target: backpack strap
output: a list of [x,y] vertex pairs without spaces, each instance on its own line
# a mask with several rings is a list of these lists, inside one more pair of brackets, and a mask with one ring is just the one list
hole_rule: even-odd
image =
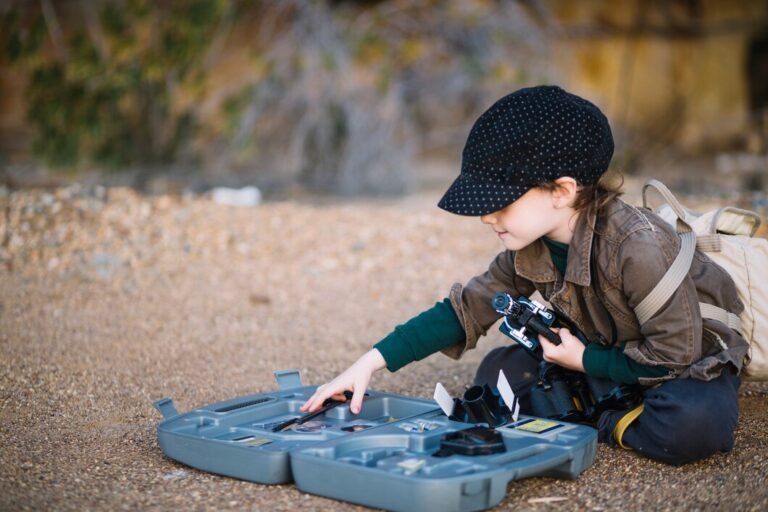
[[[647,182],[643,188],[643,206],[649,208],[647,193],[649,188],[655,189],[674,212],[677,217],[675,228],[681,239],[681,246],[680,251],[670,267],[665,274],[649,294],[637,306],[634,311],[641,326],[650,319],[666,302],[678,288],[689,271],[697,245],[696,235],[688,222],[693,218],[692,213],[683,207],[668,188],[661,182],[652,179]],[[718,320],[733,329],[740,330],[741,324],[738,316],[714,305],[699,302],[702,317]],[[709,237],[703,245],[714,242]]]
[[734,314],[714,305],[700,302],[699,304],[702,318],[708,318],[720,321],[732,329],[741,332],[741,321],[738,315]]
[[681,249],[673,263],[662,278],[648,295],[635,307],[634,311],[641,325],[650,319],[667,301],[678,288],[689,272],[696,245],[696,239],[693,230],[680,234],[681,242]]
[[695,217],[692,212],[683,207],[671,191],[661,182],[655,179],[650,179],[643,187],[642,191],[643,207],[649,209],[653,210],[648,195],[649,189],[654,189],[664,200],[663,204],[668,205],[676,215],[678,220],[689,227],[688,222]]
[[689,271],[696,247],[696,236],[687,221],[690,217],[689,213],[679,202],[664,184],[656,180],[649,180],[643,188],[643,204],[647,209],[649,205],[647,194],[649,188],[655,189],[662,197],[667,205],[671,207],[677,217],[676,229],[681,239],[681,248],[675,260],[662,278],[648,295],[635,307],[634,311],[641,325],[648,321],[666,302],[678,288]]

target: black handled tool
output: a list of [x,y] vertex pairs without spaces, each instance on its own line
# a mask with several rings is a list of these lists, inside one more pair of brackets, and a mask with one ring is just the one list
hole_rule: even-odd
[[[323,406],[317,410],[298,417],[287,420],[279,424],[272,428],[272,432],[277,432],[282,431],[293,425],[300,425],[316,417],[341,404],[345,403],[351,399],[354,394],[350,391],[344,391],[343,393],[346,399],[345,401],[335,400],[330,398],[324,401]],[[368,396],[367,392],[364,396]]]

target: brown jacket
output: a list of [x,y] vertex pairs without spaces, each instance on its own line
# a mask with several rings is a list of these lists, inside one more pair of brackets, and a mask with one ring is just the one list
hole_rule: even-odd
[[[616,325],[618,343],[628,357],[643,365],[662,366],[670,370],[665,377],[640,379],[646,385],[678,377],[709,380],[717,376],[727,362],[740,371],[749,346],[740,334],[720,322],[700,317],[699,302],[711,303],[738,315],[743,309],[734,284],[727,273],[700,251],[696,251],[690,271],[676,292],[654,316],[641,327],[633,310],[651,291],[671,265],[680,249],[680,240],[674,229],[650,211],[636,208],[617,198],[598,212],[586,211],[578,216],[569,250],[564,280],[554,266],[545,243],[539,240],[518,251],[504,251],[497,256],[486,272],[470,280],[465,286],[455,283],[449,296],[466,333],[466,342],[448,347],[443,352],[457,360],[467,349],[475,348],[479,336],[484,335],[500,316],[491,306],[491,298],[499,291],[528,296],[536,290],[557,310],[569,317],[591,340],[606,344],[611,337],[611,325],[607,315],[611,315]],[[600,297],[596,296],[590,262],[594,256]]]

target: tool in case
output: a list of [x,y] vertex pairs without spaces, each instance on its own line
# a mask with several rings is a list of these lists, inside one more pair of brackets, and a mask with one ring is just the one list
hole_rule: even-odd
[[322,414],[307,419],[298,409],[314,392],[317,386],[303,386],[297,370],[276,371],[279,390],[272,392],[250,395],[208,405],[180,415],[170,399],[158,400],[155,405],[165,418],[158,426],[159,446],[168,457],[201,470],[265,484],[294,483],[302,491],[379,508],[402,510],[470,511],[493,507],[505,497],[508,481],[533,476],[575,478],[593,464],[596,451],[597,432],[587,426],[523,416],[502,426],[494,427],[449,419],[434,401],[369,390],[359,415],[352,415],[348,406],[330,403]]

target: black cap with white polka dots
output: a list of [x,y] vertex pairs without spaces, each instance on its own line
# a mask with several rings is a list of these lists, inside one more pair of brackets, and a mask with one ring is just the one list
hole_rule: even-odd
[[463,151],[461,172],[437,205],[443,209],[460,215],[479,216],[498,211],[516,200],[532,187],[565,176],[573,177],[582,185],[594,184],[608,168],[614,149],[614,144],[609,123],[601,111],[593,104],[556,86],[540,86],[522,89],[502,98],[481,115],[472,128]]

